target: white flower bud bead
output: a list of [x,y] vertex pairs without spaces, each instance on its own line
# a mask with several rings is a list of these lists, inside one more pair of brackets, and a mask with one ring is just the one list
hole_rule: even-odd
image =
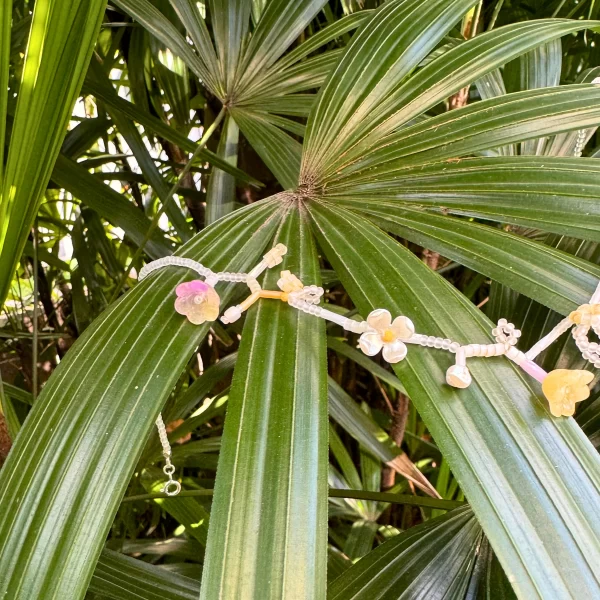
[[465,366],[457,365],[453,365],[446,371],[446,380],[449,385],[453,387],[463,389],[468,387],[472,383],[472,378],[468,368]]
[[242,315],[242,311],[239,305],[231,307],[227,309],[223,315],[220,320],[225,324],[229,324],[234,322],[240,319]]

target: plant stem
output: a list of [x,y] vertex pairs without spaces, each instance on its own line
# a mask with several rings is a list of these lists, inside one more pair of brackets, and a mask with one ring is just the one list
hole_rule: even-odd
[[38,299],[39,292],[38,287],[38,234],[37,217],[33,229],[33,285],[33,299],[34,303],[33,308],[33,323],[32,356],[32,393],[34,402],[37,398],[38,384],[38,370],[37,366],[38,360]]
[[[403,494],[399,494],[347,489],[329,489],[329,497],[361,499],[368,500],[433,508],[441,510],[451,510],[464,505],[464,502]],[[130,502],[146,500],[163,499],[167,498],[172,499],[184,497],[213,496],[213,490],[206,490],[185,490],[181,492],[176,496],[170,497],[163,493],[157,494],[142,494],[123,498],[122,502]]]
[[147,243],[158,226],[160,218],[168,206],[169,202],[174,201],[174,196],[180,186],[192,167],[193,162],[204,148],[212,135],[224,117],[226,112],[226,107],[223,106],[213,123],[207,128],[188,162],[187,162],[176,181],[168,193],[165,201],[154,217],[142,242],[134,254],[111,298],[110,303],[115,301],[130,275],[131,270],[141,256]]

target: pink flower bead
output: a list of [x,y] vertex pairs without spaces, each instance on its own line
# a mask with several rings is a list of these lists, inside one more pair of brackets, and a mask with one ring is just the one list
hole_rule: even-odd
[[213,287],[200,280],[193,280],[193,281],[181,283],[176,288],[176,292],[177,298],[175,302],[175,310],[180,314],[185,315],[192,324],[201,324],[207,321],[213,321],[217,319],[219,314],[220,299]]

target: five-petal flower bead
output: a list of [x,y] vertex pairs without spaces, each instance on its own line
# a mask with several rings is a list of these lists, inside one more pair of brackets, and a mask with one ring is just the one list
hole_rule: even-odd
[[415,330],[412,320],[404,316],[398,317],[392,321],[391,313],[384,309],[377,309],[370,313],[366,320],[370,330],[362,334],[359,339],[360,348],[367,356],[373,356],[383,349],[382,356],[388,363],[397,363],[404,359],[407,353],[407,347],[401,340],[411,338]]

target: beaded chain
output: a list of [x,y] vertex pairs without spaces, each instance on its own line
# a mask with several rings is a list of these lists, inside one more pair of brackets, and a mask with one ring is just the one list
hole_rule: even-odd
[[[600,345],[587,339],[590,328],[600,337],[600,282],[589,303],[581,306],[562,321],[525,353],[515,347],[522,333],[505,319],[500,319],[492,332],[496,342],[492,344],[461,344],[450,339],[417,333],[411,320],[405,316],[393,317],[386,309],[375,309],[362,321],[348,318],[319,305],[324,293],[323,288],[314,285],[306,286],[290,271],[283,270],[277,283],[279,290],[263,290],[257,279],[264,271],[280,264],[288,249],[282,244],[276,244],[249,273],[215,272],[192,259],[174,256],[165,257],[149,263],[142,268],[139,275],[140,280],[159,269],[172,266],[188,268],[205,278],[179,284],[176,289],[175,310],[196,325],[216,320],[220,313],[220,299],[213,287],[219,282],[245,283],[251,294],[240,304],[229,307],[220,318],[223,324],[235,323],[258,299],[279,300],[300,311],[336,324],[348,331],[359,334],[359,347],[368,357],[380,353],[388,363],[399,363],[407,354],[407,344],[415,344],[449,352],[455,355],[455,362],[446,372],[446,384],[456,388],[467,388],[473,381],[467,365],[467,358],[505,356],[542,385],[542,390],[548,401],[551,414],[556,417],[573,415],[576,403],[588,398],[590,394],[589,385],[595,376],[588,370],[558,369],[548,373],[534,362],[535,358],[571,328],[576,345],[585,360],[600,368]],[[162,417],[159,413],[156,423],[165,461],[164,472],[169,478],[161,491],[169,496],[177,495],[181,489],[180,483],[173,478],[175,468],[171,461],[172,452]],[[573,154],[580,157],[587,138],[587,130],[578,130]]]

